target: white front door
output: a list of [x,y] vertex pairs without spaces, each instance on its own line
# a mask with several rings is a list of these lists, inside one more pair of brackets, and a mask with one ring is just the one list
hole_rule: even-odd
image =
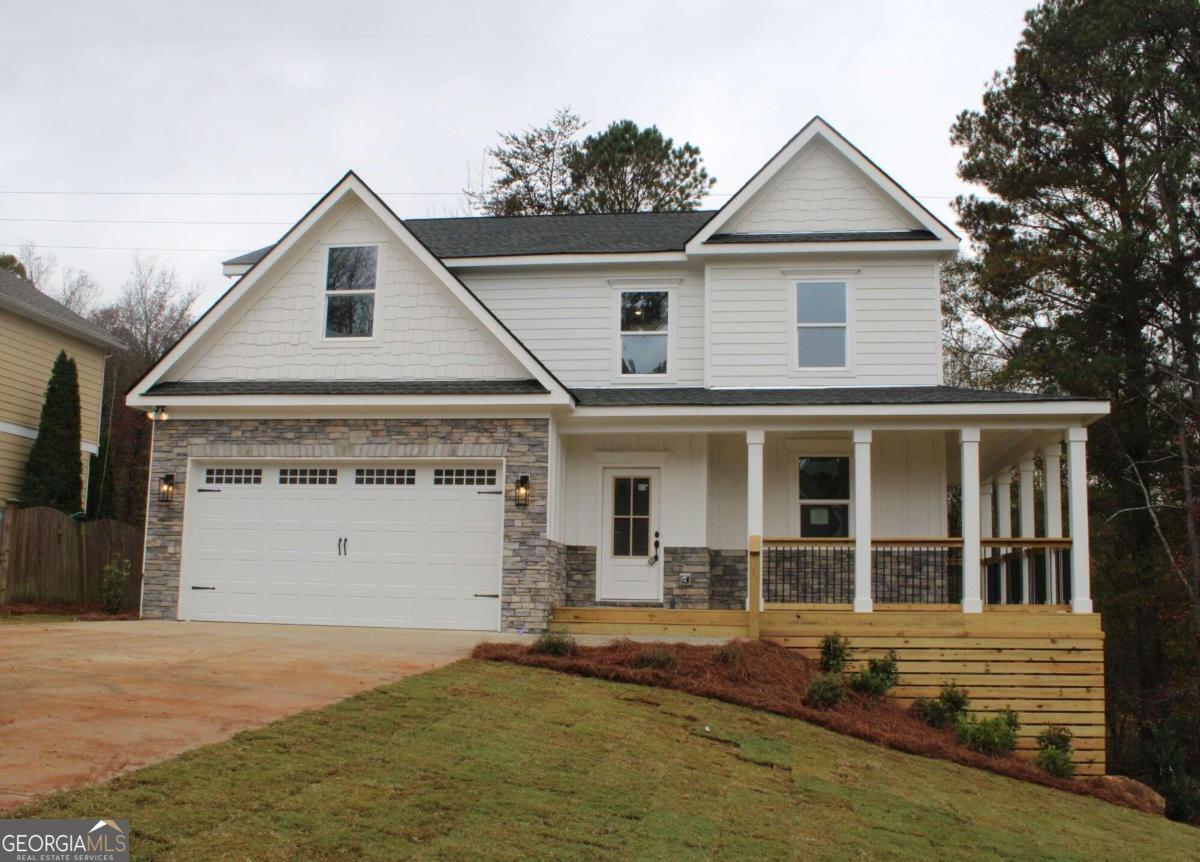
[[195,464],[186,500],[180,614],[184,619],[338,625],[497,630],[502,557],[503,471],[500,463],[445,462],[355,462]]
[[660,472],[658,468],[606,468],[603,472],[603,521],[599,568],[598,599],[602,601],[662,601],[662,571],[661,540],[659,528]]

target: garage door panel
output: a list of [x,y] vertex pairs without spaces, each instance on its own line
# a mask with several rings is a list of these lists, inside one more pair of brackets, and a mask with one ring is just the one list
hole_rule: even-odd
[[[355,464],[332,464],[214,466],[198,465],[200,481],[191,483],[210,492],[189,494],[181,608],[186,618],[201,619],[379,626],[496,629],[498,621],[498,599],[489,597],[499,592],[503,495],[478,492],[499,489],[499,466],[442,464],[442,484],[434,484],[435,467],[426,464],[390,465],[361,474]],[[205,486],[204,479],[210,474],[222,482]],[[288,471],[284,485],[279,482],[280,470]],[[192,592],[191,585],[211,588]],[[346,554],[339,552],[344,537]]]

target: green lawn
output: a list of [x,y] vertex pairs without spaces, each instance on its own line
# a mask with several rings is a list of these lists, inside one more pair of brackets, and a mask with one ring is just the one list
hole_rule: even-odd
[[20,811],[20,816],[129,818],[135,857],[163,859],[568,859],[1037,860],[1200,859],[1200,831],[1107,804],[869,745],[793,720],[664,690],[635,687],[507,665],[467,661],[269,725],[96,787],[65,793]]

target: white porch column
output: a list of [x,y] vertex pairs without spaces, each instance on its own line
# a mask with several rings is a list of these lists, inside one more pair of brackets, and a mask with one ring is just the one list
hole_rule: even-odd
[[[1034,480],[1036,466],[1033,457],[1026,457],[1019,462],[1019,533],[1022,538],[1031,538],[1035,536],[1035,503]],[[1031,604],[1033,597],[1033,573],[1032,558],[1021,549],[1021,565],[1023,585],[1022,604]]]
[[[1047,538],[1062,538],[1061,481],[1061,444],[1057,442],[1043,448],[1045,532]],[[1048,600],[1050,604],[1059,604],[1060,598],[1054,564],[1056,555],[1055,550],[1046,550],[1046,569],[1048,581]]]
[[[764,453],[765,431],[760,429],[746,431],[747,451],[747,535],[761,538],[764,530]],[[753,591],[748,583],[747,594],[747,609]],[[758,610],[762,605],[762,596],[760,591]]]
[[855,594],[853,608],[855,612],[871,612],[873,608],[872,590],[871,515],[872,504],[871,495],[871,451],[872,431],[868,429],[855,429],[853,433],[854,465],[855,572]]
[[981,613],[983,608],[980,593],[981,543],[979,452],[981,433],[979,428],[963,428],[960,432],[961,462],[961,504],[963,548],[962,555],[962,608],[964,613]]
[[[996,538],[1008,538],[1012,536],[1012,516],[1011,474],[1007,469],[995,477],[996,495],[996,519],[997,525]],[[1000,603],[1005,604],[1009,603],[1008,588],[1008,561],[1002,561],[1000,565]],[[1005,547],[1000,547],[1000,554],[1002,558],[1012,549]]]
[[[981,485],[980,500],[980,531],[981,539],[992,538],[994,533],[994,485],[989,481]],[[997,597],[988,595],[986,571],[981,565],[980,581],[981,585],[980,591],[982,602],[995,602]],[[990,548],[984,549],[981,544],[981,561],[992,552]]]
[[1071,609],[1077,613],[1091,613],[1093,609],[1090,586],[1089,534],[1087,490],[1086,447],[1087,431],[1083,428],[1069,428],[1067,434],[1068,482],[1070,529],[1072,542],[1071,553],[1072,594]]

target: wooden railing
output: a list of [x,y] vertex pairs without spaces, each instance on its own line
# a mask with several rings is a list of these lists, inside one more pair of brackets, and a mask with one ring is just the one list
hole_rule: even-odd
[[982,555],[983,595],[986,604],[1066,604],[1071,596],[1070,559],[1071,542],[1070,538],[1050,538],[994,537],[981,540]]

